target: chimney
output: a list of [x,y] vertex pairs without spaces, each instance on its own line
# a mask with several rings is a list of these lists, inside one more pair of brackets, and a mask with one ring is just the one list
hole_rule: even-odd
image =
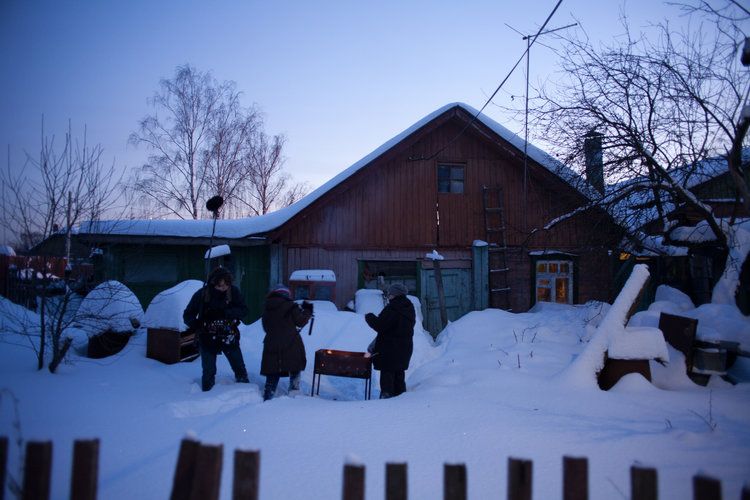
[[599,193],[603,195],[605,191],[604,184],[602,146],[602,134],[592,129],[584,137],[585,172],[587,180]]

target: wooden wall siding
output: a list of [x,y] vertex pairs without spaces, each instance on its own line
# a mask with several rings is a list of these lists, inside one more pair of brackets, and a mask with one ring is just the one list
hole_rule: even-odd
[[[379,159],[338,186],[306,211],[304,215],[291,221],[279,240],[282,244],[294,246],[322,246],[326,248],[434,248],[438,243],[436,220],[436,202],[440,209],[439,246],[451,248],[469,248],[474,239],[485,239],[482,187],[500,185],[504,188],[508,244],[513,245],[529,244],[528,237],[532,228],[540,228],[551,219],[569,211],[582,201],[570,188],[543,168],[530,162],[528,170],[528,192],[525,206],[523,192],[523,160],[521,155],[492,143],[482,135],[470,129],[452,142],[463,127],[463,122],[453,120],[443,124],[412,143],[405,141],[384,158]],[[577,246],[589,222],[582,216],[562,226],[537,234],[532,243],[543,246]],[[461,194],[437,194],[437,163],[454,162],[465,164],[465,192]],[[412,160],[439,150],[445,147],[439,156],[431,160]]]
[[[330,269],[335,272],[337,280],[336,305],[342,310],[354,297],[359,279],[358,259],[373,260],[393,260],[416,261],[416,259],[423,258],[426,252],[422,249],[390,250],[372,250],[368,251],[352,250],[331,250],[320,248],[294,247],[285,249],[286,257],[285,282],[293,271],[301,269]],[[460,259],[471,258],[470,252],[454,251],[448,251],[443,254],[448,259]]]
[[[288,278],[292,271],[300,269],[333,269],[337,278],[337,296],[336,305],[342,310],[353,297],[359,280],[358,271],[358,259],[373,260],[414,260],[425,257],[421,249],[403,250],[330,250],[319,248],[286,248],[286,267],[284,275]],[[612,283],[612,261],[606,250],[598,249],[565,248],[560,250],[577,255],[578,269],[577,283],[578,303],[583,303],[590,300],[611,301]],[[531,260],[528,255],[529,249],[517,247],[508,251],[508,262],[510,266],[509,283],[511,290],[511,309],[516,312],[527,311],[532,305]],[[450,251],[440,250],[446,259],[471,259],[471,252],[454,250]]]

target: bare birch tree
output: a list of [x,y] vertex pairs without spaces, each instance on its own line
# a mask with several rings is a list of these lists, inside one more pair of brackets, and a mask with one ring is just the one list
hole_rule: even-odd
[[233,81],[218,82],[209,73],[200,71],[189,65],[179,66],[173,79],[162,80],[160,90],[151,101],[156,112],[140,121],[139,130],[131,135],[130,143],[146,145],[151,153],[148,163],[141,167],[133,183],[134,189],[168,215],[196,219],[204,215],[203,204],[209,198],[218,194],[226,200],[222,215],[242,216],[262,214],[290,199],[295,200],[301,192],[305,192],[304,186],[290,184],[289,175],[283,172],[283,136],[276,136],[270,141],[263,131],[263,119],[256,107],[244,108],[240,101],[241,95]]
[[150,102],[155,112],[141,120],[138,131],[131,134],[130,141],[133,145],[145,144],[151,152],[147,163],[141,167],[141,173],[135,178],[134,187],[141,195],[150,199],[170,214],[183,218],[199,219],[203,199],[205,199],[206,173],[202,162],[205,152],[210,146],[211,129],[217,111],[221,106],[222,101],[231,91],[226,84],[218,84],[209,73],[204,73],[189,65],[177,67],[175,76],[171,79],[161,79],[160,89],[153,97]]
[[[120,177],[116,174],[114,164],[106,167],[102,162],[103,151],[101,145],[89,146],[85,129],[81,143],[73,139],[70,124],[61,151],[55,149],[54,137],[46,136],[42,123],[41,143],[38,158],[28,154],[22,168],[13,169],[9,163],[2,174],[3,196],[6,206],[2,222],[10,231],[20,234],[27,249],[55,235],[63,235],[65,239],[65,251],[70,265],[70,248],[73,229],[82,222],[99,220],[102,214],[116,203],[120,193]],[[70,324],[69,306],[72,292],[61,281],[47,272],[47,266],[42,255],[44,271],[32,273],[31,284],[39,294],[38,310],[40,317],[39,332],[27,331],[37,355],[39,370],[47,363],[50,371],[54,372],[70,348],[70,340],[63,339],[63,332]],[[57,298],[51,302],[48,292],[57,287]],[[47,352],[47,341],[51,343],[51,352]]]

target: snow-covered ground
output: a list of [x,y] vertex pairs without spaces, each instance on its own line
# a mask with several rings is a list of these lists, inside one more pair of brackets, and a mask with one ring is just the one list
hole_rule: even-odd
[[[533,498],[562,498],[562,456],[589,457],[590,498],[630,498],[629,468],[635,464],[657,468],[660,499],[692,498],[691,478],[700,472],[721,479],[725,498],[739,498],[744,482],[750,480],[750,362],[741,358],[732,371],[743,382],[733,385],[714,377],[706,388],[693,384],[685,377],[683,356],[670,347],[668,367],[652,363],[653,385],[638,375],[628,375],[608,392],[576,379],[569,369],[595,336],[609,305],[596,303],[579,306],[543,304],[522,315],[493,310],[471,313],[449,325],[434,342],[424,331],[415,334],[415,351],[407,377],[408,393],[390,400],[363,400],[364,381],[323,376],[319,397],[310,397],[314,352],[321,348],[363,351],[374,335],[360,314],[317,307],[313,333],[302,330],[309,364],[302,378],[302,396],[289,397],[283,380],[276,399],[263,403],[259,370],[263,333],[259,322],[243,326],[241,345],[252,383],[236,384],[225,358],[219,357],[217,384],[209,393],[200,392],[200,362],[166,365],[146,357],[146,332],[140,329],[119,355],[95,361],[73,352],[56,374],[36,370],[35,356],[28,339],[15,333],[19,324],[32,325],[36,315],[0,299],[0,434],[11,437],[9,473],[20,480],[18,439],[54,441],[52,498],[68,497],[73,440],[100,437],[100,499],[168,499],[180,441],[189,434],[204,442],[225,445],[221,498],[231,498],[232,456],[235,449],[260,449],[260,494],[263,499],[312,499],[341,497],[342,465],[354,459],[366,465],[366,498],[383,498],[385,463],[408,462],[409,498],[441,498],[443,463],[466,463],[469,499],[502,497],[506,490],[507,458],[533,459]],[[737,335],[747,348],[750,343],[750,319],[738,315],[696,310],[676,293],[663,290],[654,309],[632,318],[640,327],[652,327],[657,308],[697,316],[704,332]],[[373,397],[379,395],[377,375],[373,381]]]

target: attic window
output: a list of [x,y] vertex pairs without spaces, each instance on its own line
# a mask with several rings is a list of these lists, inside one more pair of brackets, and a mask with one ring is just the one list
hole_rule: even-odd
[[464,165],[458,164],[438,164],[438,193],[455,193],[460,194],[464,192]]

